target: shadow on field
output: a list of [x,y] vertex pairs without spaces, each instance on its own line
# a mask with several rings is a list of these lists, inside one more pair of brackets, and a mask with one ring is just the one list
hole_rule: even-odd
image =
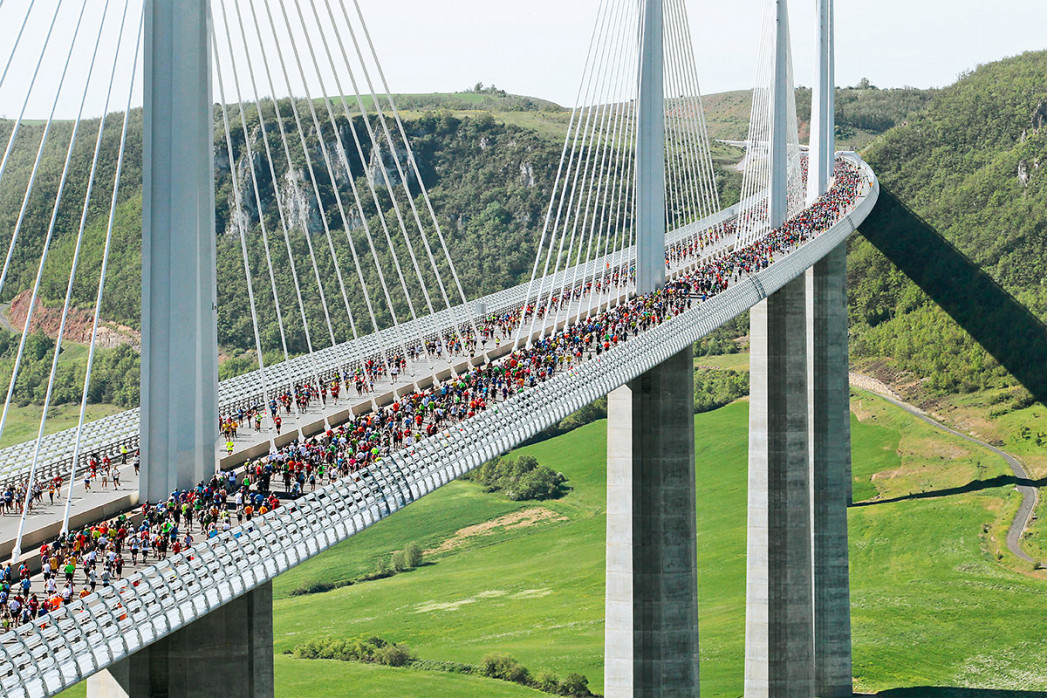
[[876,207],[860,227],[860,233],[912,280],[1020,382],[1039,402],[1047,404],[1047,327],[980,268],[882,185]]
[[1026,691],[960,688],[947,687],[915,687],[907,688],[892,689],[875,694],[876,698],[1047,698],[1047,692],[1039,691]]
[[[880,504],[925,499],[930,499],[1013,485],[1034,487],[1038,488],[1047,486],[1047,478],[1032,480],[1011,475],[1002,475],[986,480],[975,480],[962,486],[917,493],[886,499],[868,500],[851,504],[850,507],[862,507]],[[1047,693],[1037,694],[1047,698]]]

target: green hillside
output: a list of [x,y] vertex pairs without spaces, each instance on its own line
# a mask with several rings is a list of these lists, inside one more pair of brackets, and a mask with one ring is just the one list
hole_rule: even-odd
[[[980,67],[933,97],[927,107],[871,144],[865,154],[882,183],[1041,319],[1047,317],[1047,255],[1043,254],[1047,237],[1047,171],[1040,166],[1047,161],[1047,53],[1034,52]],[[901,383],[925,380],[920,389],[935,395],[1014,385],[1004,371],[921,292],[866,242],[856,235],[850,247],[852,356],[859,360],[884,362],[887,372],[903,372],[894,381]]]
[[[527,96],[510,94],[494,85],[486,85],[479,83],[472,88],[460,92],[448,93],[398,94],[393,96],[397,107],[400,111],[431,111],[438,110],[461,111],[484,111],[504,113],[521,112],[535,112],[562,113],[568,110],[550,101]],[[362,95],[359,100],[368,111],[374,112],[374,100],[371,95]],[[347,96],[350,107],[359,111],[355,96]],[[389,108],[382,103],[383,108]]]
[[[340,260],[346,294],[361,333],[373,332],[367,301],[355,271],[350,240],[358,251],[379,327],[392,324],[360,215],[339,216],[333,180],[324,166],[317,133],[308,132],[306,144],[318,179],[319,206],[302,185],[290,201],[286,180],[304,181],[309,168],[302,144],[292,137],[285,147],[276,124],[278,108],[286,131],[296,129],[289,100],[261,104],[267,127],[263,132],[257,111],[247,110],[246,134],[237,108],[229,111],[233,155],[230,163],[220,112],[216,109],[216,199],[218,234],[218,336],[226,361],[223,378],[257,366],[239,234],[234,223],[233,166],[240,170],[239,189],[247,214],[246,244],[256,296],[261,340],[268,364],[282,358],[282,342],[269,282],[260,222],[266,222],[277,293],[282,303],[287,349],[293,356],[307,352],[308,344],[286,247],[293,249],[305,314],[317,348],[355,336],[345,311],[338,312],[342,294],[329,245]],[[506,94],[492,87],[479,86],[467,93],[398,96],[406,132],[466,295],[474,298],[528,280],[571,112],[543,100]],[[410,255],[392,205],[394,196],[408,220],[411,211],[392,160],[365,141],[358,153],[350,132],[367,133],[359,113],[334,119],[344,144],[350,173],[363,197],[362,215],[373,234],[400,322],[412,317],[392,270],[392,255],[382,233],[387,225],[402,266]],[[141,110],[131,113],[127,159],[118,204],[111,260],[102,318],[134,329],[139,326],[141,203]],[[72,126],[61,122],[52,129],[0,301],[5,303],[32,288]],[[98,121],[84,123],[74,149],[72,177],[61,207],[50,254],[42,275],[41,300],[53,315],[62,306],[87,178]],[[112,114],[107,120],[94,203],[88,214],[81,265],[73,295],[74,307],[91,309],[95,297],[122,115]],[[21,127],[0,195],[0,250],[11,241],[43,126]],[[51,355],[33,356],[20,383],[19,398],[34,401]],[[739,175],[730,171],[735,156],[724,148],[716,148],[722,190],[737,190]],[[137,391],[107,385],[104,371],[97,376],[100,392],[129,407],[137,402]],[[282,205],[291,218],[286,244],[269,168],[284,182]],[[261,182],[259,206],[246,173],[249,140]],[[438,288],[415,231],[413,243],[422,259],[419,270],[430,289]],[[409,270],[402,279],[425,315],[419,281]],[[0,120],[0,141],[9,135],[14,123]],[[431,225],[425,224],[438,260],[441,252]],[[376,200],[368,195],[368,177],[376,183]],[[331,307],[329,332],[321,295]],[[332,234],[329,244],[323,235],[325,218]],[[310,241],[315,249],[316,270],[311,269]],[[407,173],[414,195],[419,191],[411,173]],[[326,128],[324,138],[333,142],[333,127]],[[424,202],[413,202],[426,220]],[[130,378],[136,372],[133,366],[119,375]],[[393,132],[397,150],[403,149],[399,134]],[[433,290],[435,307],[442,306],[442,298]],[[455,303],[458,296],[453,285],[447,290]],[[442,277],[451,278],[445,264],[440,264]],[[383,169],[393,186],[387,189]]]
[[[838,149],[861,149],[889,129],[903,122],[912,114],[920,110],[936,94],[936,90],[921,90],[913,88],[879,89],[863,81],[857,86],[837,89],[835,95],[836,140]],[[752,100],[750,91],[733,91],[708,95],[703,98],[710,138],[736,141],[746,140],[748,132]],[[809,134],[811,88],[800,87],[796,89],[797,114],[800,124],[800,141],[806,144]]]
[[[544,100],[507,94],[490,85],[459,93],[396,95],[406,130],[467,296],[488,293],[528,279],[571,111]],[[287,258],[274,192],[263,176],[260,212],[244,172],[247,145],[237,109],[231,109],[230,126],[235,160],[241,172],[240,188],[248,213],[247,243],[256,295],[263,348],[269,364],[283,357],[260,232],[260,220],[266,221],[277,291],[281,301],[288,350],[293,356],[307,351],[307,342]],[[322,167],[318,171],[321,207],[302,194],[303,224],[293,224],[287,238],[298,262],[298,279],[314,344],[324,347],[330,340],[316,279],[309,263],[309,240],[317,247],[317,270],[330,307],[342,298],[334,265],[323,239],[322,216],[328,220],[350,304],[362,332],[371,331],[368,307],[351,264],[352,255],[334,199],[332,182]],[[257,366],[237,228],[232,223],[232,179],[223,126],[216,131],[219,308],[218,328],[224,361],[223,378]],[[103,307],[103,319],[136,329],[139,323],[141,179],[141,110],[131,113],[127,156],[114,230],[113,254]],[[53,127],[0,302],[8,301],[31,288],[72,125],[61,121]],[[42,276],[41,299],[53,317],[61,305],[73,253],[86,172],[90,169],[97,121],[84,123],[74,151],[72,173],[59,214],[52,248]],[[85,313],[93,304],[108,213],[121,114],[107,116],[94,204],[88,214],[83,253],[72,302]],[[841,90],[838,99],[842,139],[859,128],[858,141],[900,118],[924,97],[919,91]],[[350,127],[365,131],[361,115],[336,119],[359,190],[367,192],[366,173],[376,177],[381,212],[366,195],[364,214],[372,231],[381,231],[383,219],[395,233],[398,226],[380,170],[383,165],[397,189],[398,175],[390,162],[363,142],[362,157],[351,144]],[[289,162],[274,124],[278,107],[286,129],[294,129],[289,100],[262,103],[268,127],[263,140],[257,113],[248,109],[247,124],[258,171],[268,176],[269,164],[263,141],[268,141],[277,178],[299,178],[307,169],[302,145],[291,138]],[[0,230],[13,231],[43,125],[23,125],[15,144],[0,195]],[[712,137],[743,137],[749,109],[748,93],[726,93],[705,99]],[[103,364],[121,369],[95,374],[97,399],[133,407],[138,397],[125,355],[102,350]],[[723,204],[737,200],[741,178],[735,167],[742,151],[714,142],[713,155]],[[391,323],[359,220],[349,220],[355,247],[363,253],[365,274],[380,327]],[[39,400],[50,354],[31,355],[15,395],[23,405]],[[62,368],[59,402],[68,400],[83,369],[83,362]],[[331,312],[332,331],[339,342],[353,337],[346,313]],[[411,317],[401,295],[393,294],[397,314],[402,320]],[[308,135],[313,162],[323,161],[315,134]],[[404,281],[418,299],[418,280],[408,273]],[[394,235],[396,253],[406,260],[405,242]],[[12,121],[0,121],[0,141],[10,133]],[[432,269],[422,264],[422,274],[434,288]],[[379,251],[389,275],[390,255]],[[798,90],[801,109],[810,92]],[[409,208],[402,192],[397,195],[404,210]],[[0,235],[0,250],[11,238]],[[0,369],[8,357],[0,351]]]

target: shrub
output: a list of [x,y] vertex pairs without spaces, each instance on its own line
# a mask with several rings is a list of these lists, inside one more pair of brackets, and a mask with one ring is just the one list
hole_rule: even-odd
[[717,409],[749,394],[749,372],[739,372],[731,370],[720,370],[700,369],[695,372],[694,393],[694,413],[702,413]]
[[406,665],[411,662],[413,658],[407,646],[400,644],[388,644],[383,647],[376,649],[373,655],[376,663],[388,666],[397,667],[401,667]]
[[530,675],[527,669],[515,659],[508,655],[498,654],[492,654],[484,657],[481,663],[480,672],[483,676],[517,683],[526,684],[530,682]]
[[401,667],[413,663],[416,659],[405,644],[389,643],[380,638],[373,637],[366,640],[360,639],[335,639],[329,638],[314,640],[295,647],[293,653],[296,657],[306,659],[329,659],[379,664],[388,666]]
[[374,576],[376,578],[381,578],[390,575],[390,568],[387,560],[384,556],[377,558]]
[[535,681],[535,688],[546,693],[558,693],[561,685],[557,676],[548,672],[541,672]]
[[471,474],[467,478],[480,484],[486,492],[502,491],[507,498],[514,501],[551,499],[562,497],[569,489],[565,475],[540,464],[533,456],[525,454],[515,458],[507,457],[500,457],[486,463]]
[[588,679],[584,676],[577,673],[571,673],[561,680],[560,685],[560,692],[564,695],[578,697],[587,697],[592,695],[588,685]]
[[413,655],[406,645],[389,642],[379,637],[371,637],[367,639],[336,639],[328,638],[313,640],[297,646],[287,653],[302,659],[331,659],[384,665],[394,667],[409,667],[418,670],[480,675],[488,678],[515,683],[533,688],[549,694],[568,696],[575,698],[592,698],[586,677],[575,672],[561,679],[551,672],[543,672],[533,679],[528,669],[511,656],[503,654],[490,654],[484,657],[479,667],[457,662],[422,660]]
[[338,588],[349,585],[353,582],[348,581],[330,582],[324,582],[317,580],[314,580],[304,583],[290,592],[291,596],[296,596],[307,595],[317,593],[323,593]]
[[477,668],[471,665],[457,662],[432,660],[416,659],[411,664],[412,668],[424,671],[436,671],[449,673],[466,674],[474,674]]
[[420,566],[423,560],[423,553],[419,545],[415,542],[411,542],[406,547],[404,551],[407,559],[407,563],[410,568],[414,568]]
[[404,551],[395,551],[391,557],[392,568],[397,572],[401,572],[408,569],[407,557]]

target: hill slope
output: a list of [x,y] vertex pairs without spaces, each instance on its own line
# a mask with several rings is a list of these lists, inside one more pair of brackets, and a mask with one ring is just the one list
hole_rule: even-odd
[[[860,87],[837,88],[835,105],[837,148],[858,150],[889,129],[903,122],[912,114],[920,110],[935,94],[936,90],[921,90],[913,88],[880,89],[865,83]],[[710,138],[736,141],[745,140],[748,133],[752,100],[750,90],[711,94],[703,98]],[[811,89],[801,87],[796,89],[797,113],[800,124],[800,141],[805,144],[809,137]]]
[[[1026,54],[978,68],[933,97],[926,108],[872,143],[865,154],[883,184],[1039,317],[1047,317],[1047,213],[1047,155],[1047,55],[1046,51]],[[950,320],[864,240],[852,239],[850,262],[851,285],[852,355],[863,360],[884,360],[890,370],[908,372],[913,380],[927,379],[924,386],[936,394],[1013,385],[1013,381]]]

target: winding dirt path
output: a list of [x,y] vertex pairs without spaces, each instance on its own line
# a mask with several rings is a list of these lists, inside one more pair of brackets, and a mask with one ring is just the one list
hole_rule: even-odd
[[[902,400],[886,385],[867,376],[850,372],[850,383],[855,386],[875,393],[889,402],[915,417],[936,428],[987,449],[1003,458],[1019,481],[1031,482],[1030,476],[1016,457],[983,441],[953,429],[935,420],[918,408]],[[1028,562],[1035,561],[1021,549],[1020,540],[1030,522],[1038,500],[1038,489],[1030,484],[1016,484],[1017,489],[1022,495],[1022,502],[1008,531],[1006,542],[1008,549],[1019,558]]]

